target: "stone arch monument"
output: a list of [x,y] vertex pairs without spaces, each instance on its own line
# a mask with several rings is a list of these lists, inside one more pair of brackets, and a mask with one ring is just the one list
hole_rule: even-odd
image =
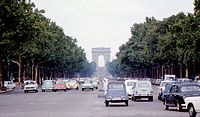
[[97,66],[99,66],[98,63],[99,56],[101,56],[101,54],[104,58],[105,64],[109,62],[110,62],[110,55],[111,51],[110,48],[105,48],[101,47],[99,48],[92,48],[92,61],[94,61],[95,62]]

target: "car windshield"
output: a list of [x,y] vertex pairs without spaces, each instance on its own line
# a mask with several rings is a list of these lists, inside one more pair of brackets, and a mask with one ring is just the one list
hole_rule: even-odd
[[127,86],[134,86],[135,84],[135,82],[127,82]]
[[44,84],[52,84],[54,82],[50,81],[44,81]]
[[181,88],[181,92],[191,92],[200,91],[200,86],[196,85],[193,85],[189,86],[184,86]]
[[76,80],[71,80],[68,82],[72,83],[76,83]]
[[108,91],[108,95],[113,96],[124,96],[126,93],[126,91],[121,89],[109,89]]
[[91,84],[93,82],[88,80],[87,80],[83,83],[87,84]]
[[60,80],[56,81],[56,84],[64,84],[64,81],[63,80]]
[[124,87],[124,85],[122,84],[109,84],[109,87],[107,88],[112,89],[123,89]]
[[151,87],[150,83],[142,82],[140,83],[138,83],[138,87],[141,87],[146,88]]

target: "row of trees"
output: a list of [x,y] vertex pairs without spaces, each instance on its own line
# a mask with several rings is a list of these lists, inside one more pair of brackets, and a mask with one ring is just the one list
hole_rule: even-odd
[[77,39],[65,35],[63,29],[47,18],[43,14],[45,10],[39,10],[36,8],[34,3],[29,0],[9,0],[9,2],[6,0],[1,0],[0,3],[0,66],[0,77],[1,81],[7,80],[13,75],[21,80],[28,78],[35,80],[39,82],[40,77],[46,78],[65,77],[74,77],[74,75],[79,74],[82,76],[90,76],[95,69],[95,63],[89,63],[86,58],[86,55],[83,49],[77,45]]
[[132,26],[131,31],[132,35],[128,42],[119,47],[119,51],[116,55],[117,59],[108,64],[108,70],[114,75],[122,76],[127,75],[134,77],[150,77],[159,78],[163,76],[163,74],[175,74],[179,77],[191,77],[200,73],[199,69],[200,61],[200,0],[195,0],[194,4],[195,6],[194,10],[194,14],[189,13],[187,14],[181,12],[176,15],[173,15],[160,21],[155,19],[154,17],[149,18],[147,17],[145,23],[136,23]]

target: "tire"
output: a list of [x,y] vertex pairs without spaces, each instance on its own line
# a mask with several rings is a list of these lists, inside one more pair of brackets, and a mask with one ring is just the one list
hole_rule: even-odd
[[136,101],[137,99],[137,98],[133,96],[132,99],[132,101]]
[[82,91],[84,91],[84,88],[82,88]]
[[45,92],[45,90],[42,90],[42,92]]
[[165,106],[166,104],[165,109],[165,110],[169,110],[169,106],[166,105],[167,103],[166,102],[166,98],[165,101]]
[[38,92],[38,90],[35,90],[35,92]]
[[65,93],[67,89],[64,89]]
[[106,108],[107,107],[109,106],[109,102],[107,100],[105,103]]
[[56,90],[53,91],[56,92]]
[[128,101],[129,100],[125,101],[126,106],[128,106]]
[[180,103],[179,105],[178,101],[176,105],[178,111],[181,112],[182,111],[182,107]]
[[193,105],[191,105],[193,104],[189,105],[188,110],[189,116],[192,117],[196,117],[196,113],[197,114]]
[[77,86],[76,90],[80,90],[79,89]]
[[165,110],[169,110],[169,106],[165,106]]
[[27,92],[25,89],[24,93],[28,93]]
[[92,92],[94,90],[92,87]]

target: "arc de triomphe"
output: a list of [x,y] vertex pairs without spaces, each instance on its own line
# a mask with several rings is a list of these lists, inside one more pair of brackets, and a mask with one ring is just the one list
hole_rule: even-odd
[[105,48],[102,47],[98,48],[92,48],[92,61],[94,61],[98,67],[98,62],[99,56],[103,56],[104,58],[105,64],[109,62],[110,62],[110,55],[111,51],[110,48]]

